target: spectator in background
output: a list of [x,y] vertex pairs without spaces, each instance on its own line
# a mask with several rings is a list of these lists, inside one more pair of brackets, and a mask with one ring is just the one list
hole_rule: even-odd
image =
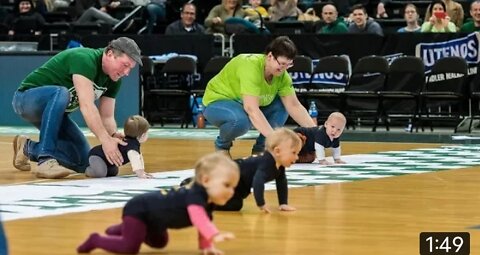
[[[109,14],[113,17],[119,19],[123,19],[122,12],[125,12],[118,7],[131,7],[133,8],[136,4],[136,0],[99,0],[103,7],[104,3],[102,2],[106,1],[105,5],[106,11]],[[72,0],[75,1],[77,0]]]
[[298,0],[298,4],[300,4],[304,7],[303,8],[307,9],[313,7],[313,5],[316,1],[317,3],[317,0]]
[[119,20],[113,17],[107,13],[107,5],[102,6],[99,0],[76,0],[76,10],[79,17],[75,22],[79,24],[82,24],[94,22],[103,22],[109,24],[113,26],[119,22]]
[[51,11],[55,11],[58,9],[65,8],[69,7],[72,3],[74,1],[68,0],[46,0],[47,10]]
[[264,21],[270,19],[268,11],[262,6],[261,5],[261,0],[249,0],[249,5],[245,6],[244,5],[244,10],[247,16],[245,19],[249,21],[254,24],[257,28],[261,29],[265,29],[264,25]]
[[232,17],[243,18],[247,15],[244,11],[241,6],[241,0],[222,0],[222,3],[213,7],[210,11],[208,17],[205,19],[204,24],[207,27],[206,32],[211,34],[212,33],[219,33],[226,34],[225,27],[225,20]]
[[34,0],[32,1],[33,3],[32,8],[37,12],[41,14],[43,17],[48,11],[47,4],[45,0]]
[[203,0],[201,1],[195,1],[196,9],[196,20],[200,23],[205,26],[204,23],[205,20],[211,10],[217,5],[221,3],[221,0],[213,0],[215,1],[209,0]]
[[268,10],[268,11],[270,15],[270,20],[273,21],[279,21],[287,19],[290,19],[297,20],[297,17],[302,13],[301,11],[297,6],[297,4],[298,0],[271,0],[271,5]]
[[377,22],[372,19],[369,19],[368,15],[364,6],[360,4],[359,4],[352,6],[352,19],[353,23],[349,25],[348,30],[349,33],[362,33],[377,34],[381,36],[383,36],[383,31],[381,27]]
[[474,0],[470,5],[470,10],[471,20],[466,23],[461,27],[460,32],[468,32],[468,33],[476,31],[480,31],[480,0]]
[[266,9],[262,6],[261,5],[261,0],[249,0],[249,4],[245,9],[246,15],[250,18],[248,19],[253,20],[258,19],[259,14],[264,19],[269,17],[269,15]]
[[[452,0],[443,0],[444,6],[444,11],[449,15],[447,15],[450,19],[449,21],[453,23],[454,23],[457,28],[456,30],[459,30],[463,24],[464,15],[464,11],[462,5]],[[432,2],[428,7],[426,12],[425,15],[424,21],[429,21],[431,16],[432,16],[431,5],[437,2],[438,1],[432,1]]]
[[428,12],[433,13],[431,17],[423,23],[421,28],[421,32],[444,33],[453,33],[457,30],[455,25],[447,14],[445,10],[446,10],[446,6],[444,2],[440,0],[434,0],[429,6]]
[[146,28],[147,34],[151,34],[156,26],[157,26],[158,22],[165,22],[166,20],[166,9],[165,4],[166,0],[152,0],[145,6],[147,13],[147,23]]
[[388,1],[389,0],[382,0],[378,3],[376,11],[376,16],[374,16],[378,19],[387,19],[388,17],[387,10],[386,12],[386,7],[385,7]]
[[338,18],[338,13],[336,7],[332,4],[327,4],[323,6],[321,15],[323,20],[325,24],[318,32],[319,33],[328,34],[332,34],[347,33],[348,31],[347,25],[345,23],[342,18]]
[[408,26],[400,28],[397,32],[420,32],[421,26],[420,28],[419,21],[419,16],[417,7],[413,4],[408,4],[405,6],[404,13],[404,18]]
[[43,26],[46,22],[42,15],[35,10],[32,0],[16,0],[15,3],[13,13],[9,14],[5,19],[5,25],[7,26],[9,35],[22,34],[27,34],[40,35]]
[[203,26],[195,22],[196,18],[196,6],[192,3],[187,3],[183,5],[181,10],[180,19],[168,25],[165,32],[166,35],[183,34],[202,34],[206,32]]

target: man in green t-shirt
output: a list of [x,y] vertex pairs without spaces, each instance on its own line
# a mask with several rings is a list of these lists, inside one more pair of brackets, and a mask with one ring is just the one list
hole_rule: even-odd
[[265,147],[265,137],[272,133],[273,128],[284,126],[289,114],[302,127],[311,127],[315,125],[305,109],[297,99],[292,83],[292,79],[286,70],[293,65],[293,60],[297,52],[296,48],[292,41],[286,36],[280,36],[275,39],[267,46],[264,54],[241,54],[235,57],[214,77],[208,82],[203,100],[205,106],[204,115],[208,121],[219,128],[220,132],[215,142],[216,150],[223,150],[228,154],[233,141],[238,137],[247,133],[251,126],[255,127],[260,133],[253,148],[252,153],[263,152]]
[[324,5],[322,9],[322,20],[323,20],[325,24],[318,32],[318,33],[327,34],[337,34],[345,33],[349,32],[347,26],[343,20],[343,18],[338,18],[338,13],[336,8],[333,4],[327,3],[329,4]]
[[480,31],[480,0],[475,0],[477,1],[473,1],[470,5],[470,10],[471,20],[467,22],[461,27],[460,32],[471,33],[471,32]]
[[[83,172],[88,165],[88,154],[90,147],[88,142],[79,128],[69,117],[69,113],[79,108],[87,125],[99,140],[109,162],[118,166],[122,165],[123,159],[118,148],[118,144],[126,145],[121,139],[123,135],[116,132],[117,128],[114,116],[115,98],[120,88],[122,77],[128,75],[137,63],[142,65],[140,49],[132,39],[125,37],[121,37],[111,41],[105,49],[76,48],[63,51],[54,56],[41,66],[29,74],[23,81],[14,95],[12,104],[15,112],[40,130],[40,137],[38,142],[34,141],[23,135],[17,135],[13,140],[14,150],[13,166],[22,171],[31,171],[30,160],[38,163],[36,176],[42,178],[63,178],[72,173]],[[99,98],[98,108],[93,102]]]

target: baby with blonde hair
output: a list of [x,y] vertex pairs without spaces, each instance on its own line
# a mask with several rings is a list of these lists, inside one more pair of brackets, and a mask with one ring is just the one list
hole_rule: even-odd
[[86,241],[77,248],[78,253],[88,253],[97,248],[101,248],[109,252],[135,254],[139,252],[142,242],[154,248],[163,248],[167,245],[169,238],[167,230],[171,228],[176,229],[188,227],[193,225],[199,232],[199,246],[203,254],[223,254],[223,252],[215,248],[213,243],[228,240],[235,238],[234,234],[229,232],[220,232],[212,222],[214,205],[222,206],[231,198],[239,180],[239,168],[231,159],[220,152],[216,152],[204,156],[198,160],[195,166],[195,181],[183,187],[151,192],[136,196],[127,202],[123,210],[122,223],[107,228],[105,236],[101,236],[97,233],[92,233]]
[[235,160],[240,169],[240,180],[233,196],[224,206],[217,206],[215,210],[232,211],[238,211],[242,209],[244,199],[249,196],[252,188],[257,206],[263,211],[268,213],[272,212],[266,204],[264,197],[265,183],[275,180],[276,184],[279,202],[279,210],[284,211],[290,211],[297,210],[293,207],[288,205],[288,188],[286,174],[285,175],[286,168],[290,167],[298,158],[298,154],[302,146],[302,142],[298,135],[290,129],[284,128],[276,128],[266,139],[266,150],[263,154]]

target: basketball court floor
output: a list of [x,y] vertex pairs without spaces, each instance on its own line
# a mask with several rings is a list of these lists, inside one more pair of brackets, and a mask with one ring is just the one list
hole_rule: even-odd
[[[297,208],[296,212],[281,212],[276,209],[278,205],[274,184],[267,184],[266,201],[273,210],[271,214],[262,213],[256,206],[252,196],[248,197],[242,212],[214,212],[214,222],[220,230],[234,232],[237,239],[215,245],[227,254],[371,254],[401,255],[419,254],[419,233],[424,232],[470,232],[470,254],[480,254],[480,194],[477,189],[480,178],[480,145],[473,142],[454,141],[433,135],[428,143],[415,143],[424,140],[417,138],[418,134],[377,132],[355,136],[347,132],[342,142],[342,153],[347,165],[321,166],[314,164],[297,164],[287,171],[289,182],[289,204]],[[200,156],[213,151],[213,140],[217,130],[171,129],[153,130],[151,137],[142,148],[147,170],[155,175],[155,179],[143,180],[132,176],[129,167],[122,167],[120,177],[100,179],[89,179],[79,174],[60,180],[37,179],[29,172],[20,172],[12,167],[12,141],[14,133],[21,132],[36,137],[35,130],[0,128],[0,212],[6,230],[10,253],[14,255],[47,254],[76,254],[76,247],[92,232],[103,233],[106,227],[120,222],[122,205],[135,194],[176,185],[184,178],[191,176],[194,163]],[[140,254],[198,254],[197,234],[194,228],[170,230],[170,241],[165,249],[153,249],[143,244]],[[235,143],[232,153],[235,158],[249,155],[255,132],[251,132]],[[395,141],[374,138],[395,136],[406,138]],[[102,250],[95,250],[92,254],[108,254]],[[96,140],[91,136],[91,144],[96,144]]]

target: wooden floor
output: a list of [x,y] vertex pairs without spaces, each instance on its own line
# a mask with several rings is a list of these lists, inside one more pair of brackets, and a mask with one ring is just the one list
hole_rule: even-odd
[[[480,224],[480,194],[478,190],[480,175],[479,169],[469,169],[445,171],[310,187],[289,189],[289,203],[298,208],[297,212],[280,212],[275,210],[272,214],[263,214],[257,209],[251,196],[247,198],[245,208],[240,212],[215,212],[215,223],[219,229],[234,232],[238,238],[230,242],[221,243],[216,245],[227,254],[356,254],[408,255],[419,254],[419,233],[425,231],[469,231],[471,235],[471,254],[480,254],[480,231],[465,228]],[[15,255],[45,254],[75,254],[75,248],[92,232],[102,232],[107,226],[120,222],[121,208],[115,209],[62,215],[4,222],[11,253]],[[142,148],[148,170],[164,171],[190,168],[198,157],[213,150],[212,141],[192,140],[169,140],[151,139]],[[142,245],[141,254],[198,254],[196,230],[189,228],[170,232],[170,241],[166,249],[156,250]],[[1,185],[38,181],[31,174],[15,170],[11,165],[12,150],[11,137],[0,137],[0,181]],[[342,146],[343,154],[353,154],[392,150],[433,147],[440,146],[435,144],[357,143],[343,142]],[[238,141],[233,152],[234,157],[249,155],[252,141]],[[265,199],[276,205],[276,192],[268,191]],[[92,254],[107,254],[100,250],[95,250]],[[83,176],[75,176],[67,179],[79,179]],[[129,173],[127,167],[121,173]]]

